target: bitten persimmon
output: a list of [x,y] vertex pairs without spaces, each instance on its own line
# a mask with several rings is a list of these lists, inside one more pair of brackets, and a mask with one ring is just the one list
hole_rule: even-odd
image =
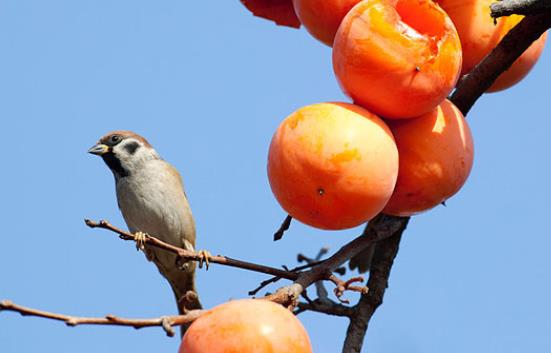
[[461,47],[458,35],[452,22],[443,10],[432,1],[422,0],[364,0],[353,7],[343,20],[337,32],[333,45],[333,65],[336,76],[342,88],[356,103],[385,118],[409,118],[421,115],[433,109],[444,99],[455,85],[461,68]]
[[382,210],[393,192],[398,172],[398,152],[392,135],[386,124],[375,115],[358,106],[345,103],[321,103],[300,108],[284,120],[275,133],[270,146],[268,162],[268,176],[273,193],[280,204],[291,216],[304,223],[322,229],[343,229],[356,226],[369,220]]
[[394,135],[400,156],[398,178],[393,195],[383,211],[388,214],[400,216],[407,216],[430,209],[445,201],[459,191],[467,179],[472,168],[474,148],[471,133],[466,121],[460,111],[450,101],[445,100],[434,110],[417,118],[405,120],[388,122]]
[[280,305],[264,300],[245,299],[227,302],[212,309],[197,319],[188,329],[182,341],[179,352],[185,353],[312,353],[310,341],[306,331],[298,319],[290,312]]
[[[490,6],[495,0],[437,0],[438,4],[446,11],[456,26],[463,47],[463,61],[462,74],[467,74],[498,44],[508,31],[518,24],[523,17],[518,15],[513,15],[506,17],[498,18],[495,23],[490,14]],[[517,83],[528,74],[539,58],[545,44],[546,34],[544,34],[529,47],[515,62],[508,70],[501,74],[488,91],[493,92],[508,88]]]
[[293,0],[294,8],[297,15],[302,23],[311,35],[327,45],[332,46],[334,38],[338,28],[344,17],[353,6],[357,4],[360,0]]

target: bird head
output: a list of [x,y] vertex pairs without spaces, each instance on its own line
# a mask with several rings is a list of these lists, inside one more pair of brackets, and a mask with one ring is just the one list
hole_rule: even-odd
[[160,159],[160,157],[146,139],[134,132],[121,130],[117,131],[113,131],[101,137],[97,143],[88,150],[89,153],[100,156],[113,173],[116,179],[122,178],[130,175],[141,168],[145,162],[155,159]]

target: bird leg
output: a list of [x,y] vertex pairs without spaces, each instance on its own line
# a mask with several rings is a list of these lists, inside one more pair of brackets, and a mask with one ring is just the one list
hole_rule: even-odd
[[203,262],[205,265],[207,271],[209,267],[209,259],[212,255],[211,253],[206,250],[200,250],[199,252],[198,250],[199,262],[199,266],[200,270],[203,266]]
[[196,292],[189,290],[178,300],[178,304],[180,311],[184,314],[190,311],[191,310],[201,308],[201,305],[199,301],[199,298]]
[[136,248],[139,252],[140,250],[144,251],[145,247],[145,243],[148,236],[148,234],[139,231],[134,234],[134,240],[136,244]]

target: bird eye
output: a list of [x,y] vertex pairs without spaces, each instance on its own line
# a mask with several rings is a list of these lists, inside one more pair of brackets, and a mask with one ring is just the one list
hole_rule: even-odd
[[118,135],[114,135],[110,137],[110,142],[113,144],[117,144],[119,141],[120,143],[121,137]]

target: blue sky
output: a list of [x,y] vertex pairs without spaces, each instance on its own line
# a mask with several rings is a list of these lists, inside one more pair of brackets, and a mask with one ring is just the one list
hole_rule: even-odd
[[[165,159],[174,164],[183,174],[198,228],[198,248],[275,266],[294,265],[297,252],[313,255],[326,244],[335,250],[360,232],[360,228],[339,232],[321,231],[295,223],[282,242],[272,243],[272,234],[285,215],[271,194],[266,175],[266,157],[271,136],[282,119],[300,106],[323,101],[346,100],[333,77],[330,49],[312,39],[305,31],[282,28],[252,16],[236,1],[73,1],[1,0],[0,5],[0,116],[2,136],[2,162],[0,172],[1,218],[0,299],[7,298],[24,305],[75,315],[100,316],[110,313],[129,317],[153,317],[175,312],[172,294],[153,266],[129,244],[104,231],[85,228],[83,218],[106,219],[124,226],[115,202],[113,178],[101,160],[85,153],[101,134],[114,129],[131,129],[147,137]],[[550,138],[548,85],[551,72],[551,54],[546,50],[530,76],[509,91],[482,97],[468,116],[475,140],[475,165],[466,186],[449,204],[414,218],[405,234],[383,306],[373,318],[363,352],[375,353],[550,352],[548,334],[551,329],[550,231],[548,227],[551,169],[549,164]],[[0,350],[4,353],[45,351],[72,352],[124,351],[129,352],[176,352],[179,340],[166,338],[162,330],[101,327],[67,328],[61,323],[0,313]],[[204,304],[210,307],[231,299],[245,297],[265,276],[214,265],[198,274],[199,290]],[[347,325],[344,319],[309,313],[300,316],[310,335],[316,353],[339,352]]]

